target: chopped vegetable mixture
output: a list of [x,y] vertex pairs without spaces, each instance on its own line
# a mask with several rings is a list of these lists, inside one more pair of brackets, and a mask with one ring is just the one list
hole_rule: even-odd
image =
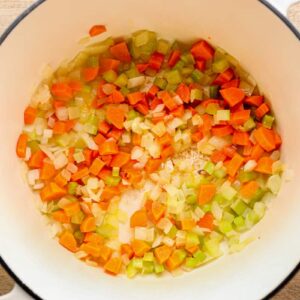
[[[16,153],[28,166],[27,178],[29,186],[40,195],[42,212],[48,216],[60,244],[91,266],[101,267],[109,274],[125,273],[130,278],[140,274],[189,271],[222,255],[227,248],[231,252],[241,250],[250,240],[242,241],[240,235],[254,226],[264,215],[269,193],[278,194],[283,166],[280,160],[281,137],[274,127],[275,119],[269,103],[260,92],[254,80],[231,55],[201,39],[189,45],[177,41],[171,42],[157,37],[156,33],[141,29],[127,38],[110,38],[87,46],[71,61],[62,65],[41,83],[24,113],[24,128],[17,141]],[[95,25],[89,32],[92,37],[107,31],[104,25]]]

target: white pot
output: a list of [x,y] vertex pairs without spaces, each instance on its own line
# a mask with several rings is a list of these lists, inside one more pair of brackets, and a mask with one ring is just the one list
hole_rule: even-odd
[[[300,44],[295,34],[271,11],[259,1],[247,0],[154,0],[150,1],[132,0],[84,0],[48,0],[40,5],[15,27],[0,47],[0,135],[1,139],[0,156],[0,187],[1,203],[0,232],[1,239],[0,248],[2,258],[15,276],[35,294],[46,300],[75,299],[131,299],[165,299],[179,300],[186,299],[260,299],[277,287],[299,263],[300,255],[300,123]],[[264,93],[270,98],[277,117],[283,140],[283,160],[296,173],[293,181],[284,184],[279,196],[275,199],[265,217],[255,228],[252,234],[261,237],[240,253],[226,256],[197,270],[175,278],[170,277],[160,278],[148,277],[131,280],[121,276],[114,278],[106,275],[99,269],[90,267],[78,261],[56,242],[48,237],[44,223],[32,200],[32,193],[21,178],[20,163],[15,154],[16,139],[22,127],[22,112],[29,100],[32,86],[38,79],[40,67],[46,63],[57,65],[61,60],[75,53],[78,40],[85,35],[90,26],[99,23],[107,24],[109,35],[121,36],[142,28],[154,30],[164,37],[186,39],[201,37],[210,39],[240,60],[244,66],[257,80]],[[285,7],[289,1],[274,1]]]

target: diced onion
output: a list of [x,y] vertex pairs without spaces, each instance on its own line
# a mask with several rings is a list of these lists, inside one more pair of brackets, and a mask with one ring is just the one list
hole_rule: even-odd
[[63,121],[69,120],[68,119],[69,114],[68,112],[68,108],[64,107],[58,107],[55,111],[56,117],[57,115],[58,120]]
[[54,161],[53,161],[55,169],[59,169],[62,168],[68,164],[68,158],[62,153],[59,154],[59,155],[55,157]]
[[253,171],[257,165],[257,162],[254,160],[249,160],[244,166],[244,171],[247,172]]
[[130,89],[133,88],[143,85],[145,82],[145,76],[138,76],[140,77],[136,77],[128,79],[127,87]]

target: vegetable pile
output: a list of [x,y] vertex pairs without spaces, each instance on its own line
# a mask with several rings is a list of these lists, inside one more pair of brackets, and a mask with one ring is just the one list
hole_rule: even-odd
[[[280,160],[281,137],[274,127],[275,119],[268,104],[260,93],[255,82],[233,57],[220,48],[215,48],[204,40],[199,40],[191,45],[159,39],[153,31],[140,30],[127,39],[111,38],[87,46],[71,61],[60,66],[56,71],[41,82],[30,104],[24,111],[24,128],[18,140],[16,149],[17,155],[28,165],[27,180],[32,189],[39,193],[44,213],[48,216],[61,245],[92,266],[101,266],[107,273],[115,275],[124,272],[131,278],[138,274],[161,274],[166,271],[190,270],[218,257],[225,251],[233,252],[241,250],[249,241],[240,241],[240,234],[252,228],[264,215],[269,193],[278,194],[283,166]],[[99,24],[90,30],[90,35],[95,36],[107,30]],[[130,193],[138,190],[142,198],[138,201]],[[126,231],[125,238],[121,233],[121,228]],[[127,209],[133,202],[136,208]],[[128,200],[122,200],[127,195]]]

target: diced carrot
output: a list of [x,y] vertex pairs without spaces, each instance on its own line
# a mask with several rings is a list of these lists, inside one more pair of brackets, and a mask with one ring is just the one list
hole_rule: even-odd
[[199,246],[197,245],[193,246],[185,246],[185,248],[189,253],[193,254],[199,250]]
[[159,264],[164,264],[169,258],[172,252],[172,248],[166,245],[161,245],[163,246],[157,247],[154,251],[154,253],[155,257]]
[[71,147],[70,149],[69,147],[68,158],[69,163],[73,163],[74,161],[74,157],[73,156],[75,152],[75,148],[73,147]]
[[131,61],[131,57],[127,46],[126,42],[121,42],[116,44],[112,46],[111,46],[109,50],[113,57],[123,62],[129,63]]
[[131,157],[129,153],[121,152],[120,152],[114,156],[111,162],[111,167],[119,167],[119,168],[123,167],[126,163],[130,161],[130,157]]
[[170,145],[162,149],[161,154],[161,158],[164,160],[171,156],[175,153],[175,151],[172,145]]
[[136,67],[139,73],[144,73],[149,66],[149,64],[147,63],[138,63],[140,64],[136,64]]
[[75,238],[71,232],[70,231],[66,231],[60,236],[59,241],[59,243],[64,247],[69,250],[69,251],[74,252],[77,250],[77,243]]
[[112,254],[112,249],[104,245],[99,245],[99,261],[101,264],[105,264],[110,258]]
[[63,187],[67,185],[68,183],[68,181],[63,177],[61,172],[57,174],[54,179],[55,183],[56,183],[61,187]]
[[56,100],[53,101],[53,106],[55,110],[61,107],[65,107],[65,102]]
[[192,219],[184,219],[182,220],[181,221],[181,226],[182,230],[190,231],[191,230],[196,226],[196,222]]
[[25,158],[26,154],[26,150],[28,138],[27,134],[23,133],[19,136],[16,147],[16,153],[19,158]]
[[250,158],[254,160],[258,160],[264,153],[264,149],[258,144],[257,144],[253,146],[250,156]]
[[139,112],[144,115],[147,115],[149,111],[149,106],[147,101],[146,100],[142,100],[144,101],[141,101],[137,104],[136,104],[134,108]]
[[115,140],[113,139],[109,139],[107,140],[99,146],[99,154],[102,155],[110,155],[117,154],[118,152],[118,146]]
[[250,142],[249,144],[244,146],[243,152],[243,156],[250,156],[252,152],[253,148],[253,147]]
[[232,87],[238,88],[240,83],[240,81],[237,77],[236,79],[234,79],[226,83],[222,84],[221,88],[224,89]]
[[113,124],[116,128],[121,129],[123,128],[123,124],[125,119],[125,113],[124,109],[121,108],[113,105],[108,105],[107,108],[106,113],[106,117],[109,123]]
[[195,68],[203,72],[204,70],[205,72],[206,66],[206,60],[202,59],[197,59],[195,64]]
[[183,102],[188,103],[190,102],[190,90],[188,86],[184,83],[180,83],[176,90],[176,92],[179,96]]
[[274,130],[273,131],[274,135],[274,139],[276,148],[280,147],[280,146],[282,142],[281,136]]
[[202,128],[204,134],[210,133],[208,132],[211,130],[213,122],[213,120],[211,116],[207,114],[205,114],[200,117],[202,117],[203,123],[201,127],[201,130]]
[[130,245],[128,244],[122,244],[121,247],[121,253],[123,256],[125,253],[130,260],[134,255],[134,253]]
[[267,174],[271,175],[273,173],[272,170],[272,166],[274,162],[270,157],[266,156],[265,156],[263,157],[262,157],[258,160],[257,165],[255,169],[255,171],[260,173]]
[[30,168],[35,169],[42,168],[44,159],[46,158],[46,155],[40,150],[38,150],[32,154],[28,162],[29,169]]
[[71,217],[75,215],[81,211],[81,208],[79,202],[73,202],[66,204],[63,208],[63,209],[67,216]]
[[193,133],[192,132],[191,138],[194,143],[196,143],[203,139],[204,135],[203,137],[203,132],[200,130],[197,131]]
[[234,76],[234,73],[232,69],[230,68],[229,68],[224,71],[224,72],[219,74],[215,79],[213,83],[217,85],[221,85],[230,81],[231,81]]
[[162,91],[161,93],[160,91],[159,97],[163,102],[167,108],[171,111],[175,109],[178,105],[174,99],[173,99],[168,91]]
[[149,63],[149,67],[154,70],[159,71],[163,62],[164,58],[164,55],[160,53],[156,52],[154,52],[151,56],[148,63]]
[[98,173],[98,177],[103,180],[105,180],[107,177],[112,176],[112,170],[105,167],[106,168],[104,168]]
[[106,272],[110,274],[115,275],[119,274],[121,272],[122,262],[121,258],[117,257],[112,257],[114,258],[110,258],[104,266],[105,267],[103,267]]
[[261,104],[255,111],[255,114],[258,119],[261,119],[264,115],[270,111],[270,110],[269,106],[265,103]]
[[89,31],[89,35],[92,37],[99,35],[102,33],[106,32],[106,28],[105,25],[95,25],[91,27]]
[[117,71],[120,63],[120,61],[115,59],[107,58],[100,58],[99,61],[99,74],[102,74],[106,72],[107,71],[112,70]]
[[109,124],[104,121],[100,121],[102,122],[99,122],[98,127],[98,131],[103,134],[105,135],[106,134],[109,132],[110,128]]
[[56,211],[51,213],[51,217],[56,221],[60,222],[61,223],[70,223],[70,217],[66,215],[66,213],[62,210],[58,210]]
[[162,162],[162,159],[154,159],[150,158],[145,166],[145,171],[149,174],[150,174],[158,170]]
[[220,137],[231,135],[233,131],[233,128],[229,125],[216,125],[218,126],[214,126],[211,130],[212,135]]
[[214,228],[214,215],[213,217],[212,213],[208,212],[206,213],[205,213],[203,217],[198,221],[198,225],[202,228],[206,228],[212,231]]
[[250,117],[250,110],[242,110],[235,112],[231,113],[230,118],[230,124],[235,125],[243,125]]
[[179,251],[183,251],[181,250],[175,250],[170,256],[166,262],[165,264],[169,271],[172,271],[179,267],[183,262],[182,259],[181,255]]
[[138,133],[133,133],[132,138],[132,142],[134,146],[140,146],[141,142],[141,135],[137,134]]
[[[154,98],[159,90],[159,88],[155,85],[153,84],[149,90],[148,91],[147,95],[151,97],[152,98]],[[156,107],[152,108],[152,105],[151,108],[152,110]]]
[[177,62],[179,61],[181,54],[182,53],[178,50],[174,50],[170,55],[168,61],[168,65],[170,68],[174,67]]
[[135,92],[128,94],[127,97],[130,105],[135,105],[139,102],[144,100],[145,98],[145,94],[141,92]]
[[181,118],[184,114],[184,107],[185,106],[181,105],[179,106],[173,110],[172,109],[171,114],[175,117]]
[[255,181],[250,181],[242,185],[241,190],[240,188],[240,193],[243,198],[250,199],[254,196],[259,187],[259,184]]
[[262,96],[248,96],[250,97],[246,97],[245,102],[247,104],[258,107],[263,103],[264,97]]
[[269,152],[275,149],[276,147],[274,135],[274,133],[273,131],[262,126],[261,127],[255,130],[253,135],[258,144],[266,151]]
[[147,227],[148,221],[147,215],[145,210],[139,210],[135,212],[134,212],[130,219],[130,225],[132,228],[135,227]]
[[86,167],[85,167],[81,169],[76,172],[77,173],[72,174],[72,178],[71,176],[72,181],[77,181],[83,178],[84,177],[89,175],[89,169]]
[[134,252],[134,255],[138,257],[143,257],[145,253],[147,253],[151,248],[146,242],[139,240],[136,240],[132,241],[131,245]]
[[165,133],[165,134],[157,139],[158,143],[162,146],[166,146],[172,144],[173,140],[172,136],[168,133]]
[[100,145],[104,142],[105,142],[106,139],[102,134],[98,133],[100,134],[96,134],[98,135],[94,137],[94,139],[95,143],[99,146]]
[[43,188],[40,192],[40,196],[43,201],[49,201],[56,200],[66,195],[67,193],[66,189],[63,188],[58,186],[55,182],[51,182]]
[[95,243],[91,242],[87,242],[80,245],[80,250],[83,251],[89,255],[93,256],[93,257],[97,258],[99,257],[101,253],[101,249],[102,245]]
[[244,158],[237,153],[235,153],[235,154],[231,160],[230,161],[227,167],[227,172],[230,176],[234,177],[237,172],[244,162]]
[[51,92],[53,96],[59,100],[66,102],[70,101],[72,99],[73,95],[73,91],[71,87],[66,83],[56,83],[51,86]]
[[85,158],[85,163],[88,168],[91,165],[92,161],[92,157],[93,153],[91,149],[86,148],[83,150],[83,154]]
[[113,138],[118,141],[121,137],[124,131],[124,130],[119,129],[115,128],[113,128],[107,135],[108,138]]
[[246,132],[238,131],[234,131],[232,139],[232,144],[244,146],[249,145],[250,141],[249,138],[249,134]]
[[125,97],[124,96],[120,91],[116,90],[114,91],[113,91],[111,95],[112,99],[112,101],[114,104],[118,104],[123,102],[125,101]]
[[80,226],[80,231],[85,233],[86,232],[90,232],[95,231],[96,227],[96,222],[95,217],[91,216],[87,216],[83,221]]
[[67,132],[66,124],[67,123],[62,121],[59,121],[55,122],[53,129],[53,133],[56,134],[63,134]]
[[102,155],[101,158],[103,162],[104,162],[106,166],[110,166],[113,156],[111,155]]
[[155,221],[157,221],[161,219],[164,215],[166,211],[166,209],[167,209],[165,205],[160,203],[161,202],[155,201],[152,204],[151,211]]
[[100,235],[96,233],[90,232],[86,232],[84,238],[84,242],[90,242],[94,244],[102,245],[104,242],[104,238]]
[[82,76],[84,80],[84,81],[89,82],[94,80],[97,76],[99,72],[99,67],[86,67],[82,69]]
[[193,45],[190,51],[195,58],[198,59],[202,59],[207,60],[212,59],[214,54],[214,50],[206,41],[202,40],[199,41]]
[[227,146],[223,148],[223,151],[226,156],[231,158],[235,155],[236,151],[237,150],[233,147],[231,146]]
[[73,80],[68,83],[68,84],[71,88],[73,91],[74,92],[80,92],[83,86],[83,84],[78,80]]
[[24,124],[28,125],[33,124],[36,118],[37,113],[37,109],[30,106],[26,107],[26,108],[24,112]]
[[244,91],[238,88],[232,87],[231,88],[221,89],[220,92],[224,100],[228,103],[230,107],[232,107],[238,104],[244,100],[245,95]]
[[118,187],[111,187],[105,186],[101,195],[101,200],[105,201],[110,200],[114,197],[119,195],[120,193],[120,191]]
[[198,196],[198,203],[201,205],[203,205],[211,201],[214,196],[216,192],[216,188],[215,184],[211,183],[212,184],[204,184],[200,185]]
[[213,163],[217,163],[221,161],[223,161],[221,162],[225,161],[226,157],[226,155],[223,151],[219,150],[217,150],[213,152],[210,158]]
[[52,178],[55,175],[56,171],[53,164],[52,163],[44,162],[41,169],[40,174],[40,179],[43,180],[48,180]]

